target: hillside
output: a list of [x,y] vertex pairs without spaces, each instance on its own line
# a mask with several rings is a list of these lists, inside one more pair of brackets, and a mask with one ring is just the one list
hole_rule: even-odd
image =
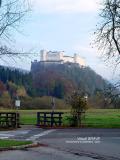
[[10,84],[12,88],[13,88],[15,89],[11,89],[15,92],[17,88],[24,87],[25,91],[29,94],[29,90],[31,90],[32,82],[32,78],[30,73],[24,72],[22,70],[10,68],[2,66],[0,66],[0,91],[1,93],[1,89],[4,88],[6,88],[3,90],[8,91],[10,86],[9,86]]
[[39,63],[35,66],[31,66],[31,73],[28,73],[22,72],[16,69],[12,70],[8,68],[0,66],[0,81],[5,85],[7,90],[7,82],[11,82],[18,86],[24,86],[26,93],[30,96],[35,96],[33,97],[40,96],[54,96],[60,98],[64,98],[64,96],[69,94],[75,90],[79,89],[80,90],[81,90],[89,95],[94,95],[97,90],[104,90],[104,89],[107,85],[107,81],[106,81],[99,75],[94,72],[91,68],[87,67],[81,68],[77,65],[69,63],[63,64],[54,64],[44,65]]
[[[120,99],[115,96],[115,98],[113,97],[112,99],[103,92],[106,87],[108,87],[108,82],[105,80],[99,75],[94,72],[91,68],[87,67],[80,67],[77,65],[69,63],[63,64],[51,64],[37,63],[37,64],[33,66],[32,64],[31,68],[31,72],[30,73],[26,73],[16,69],[12,70],[8,68],[1,66],[0,67],[0,108],[5,107],[10,108],[14,106],[14,102],[17,96],[18,97],[19,97],[21,101],[22,107],[30,109],[35,108],[48,108],[50,107],[50,103],[48,101],[49,97],[51,100],[50,96],[53,96],[59,99],[61,99],[61,101],[57,101],[62,105],[57,105],[62,107],[66,105],[64,104],[63,106],[64,100],[64,99],[74,91],[79,89],[81,91],[87,94],[88,94],[89,107],[90,106],[96,108],[111,108],[113,107],[118,108],[120,103]],[[111,106],[110,101],[113,105]]]
[[37,62],[36,64],[32,64],[31,70],[33,79],[33,84],[37,91],[39,95],[52,95],[59,98],[63,98],[65,95],[69,94],[73,91],[78,89],[81,90],[89,95],[94,95],[97,90],[104,90],[104,89],[107,85],[107,81],[102,78],[101,76],[94,72],[91,68],[87,67],[81,67],[81,68],[77,65],[71,63],[59,64],[46,64]]
[[[34,88],[33,87],[32,83],[32,78],[31,73],[24,72],[21,70],[0,66],[0,109],[7,108],[13,108],[14,110],[15,104],[15,100],[18,96],[21,101],[21,109],[50,109],[51,107],[51,97],[45,96],[39,97],[39,96],[36,89]],[[56,108],[62,109],[70,107],[69,105],[65,105],[67,104],[62,100],[55,98],[56,106]]]

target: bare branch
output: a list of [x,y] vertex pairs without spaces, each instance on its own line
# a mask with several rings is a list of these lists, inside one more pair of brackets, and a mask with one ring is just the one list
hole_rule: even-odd
[[115,59],[115,63],[117,60],[117,63],[120,62],[120,0],[104,0],[102,12],[101,12],[100,16],[102,19],[102,20],[96,32],[95,31],[96,37],[96,38],[95,42],[100,50],[102,51],[105,57],[107,57],[107,60],[113,58]]
[[14,0],[16,1],[7,0],[9,1],[5,1],[7,2],[1,6],[0,17],[0,38],[5,35],[5,31],[6,33],[9,29],[14,28],[14,26],[18,25],[23,18],[29,10],[29,8],[25,9],[21,7],[23,5],[20,3],[24,3],[24,2],[20,0]]
[[3,56],[5,56],[5,55],[13,59],[16,55],[18,57],[20,53],[16,53],[14,52],[5,45],[3,40],[8,41],[8,42],[13,40],[13,36],[10,34],[12,30],[18,30],[20,23],[23,19],[27,12],[30,11],[29,4],[25,2],[27,2],[27,0],[4,0],[1,4],[1,0],[0,1],[0,32],[0,59],[4,60]]

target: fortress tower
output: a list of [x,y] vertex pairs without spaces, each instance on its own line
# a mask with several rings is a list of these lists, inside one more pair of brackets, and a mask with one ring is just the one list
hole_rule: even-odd
[[40,60],[42,61],[46,61],[47,59],[47,51],[45,50],[41,50],[40,53]]
[[75,53],[74,56],[74,63],[77,63],[81,65],[81,66],[85,66],[85,60],[79,56],[79,55]]

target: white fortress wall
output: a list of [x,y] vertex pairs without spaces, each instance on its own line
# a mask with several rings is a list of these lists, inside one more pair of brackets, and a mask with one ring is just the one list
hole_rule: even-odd
[[47,61],[59,61],[60,59],[60,54],[59,56],[58,52],[53,52],[49,51],[47,54]]
[[52,61],[50,62],[55,61],[53,62],[57,61],[55,62],[61,61],[61,64],[63,62],[64,63],[69,62],[73,63],[77,63],[82,66],[83,66],[87,65],[85,64],[85,60],[78,55],[79,54],[74,54],[74,57],[70,56],[66,56],[64,55],[64,51],[59,52],[55,51],[54,52],[50,51],[48,52],[44,50],[41,50],[40,55],[41,53],[40,61]]
[[74,54],[74,63],[77,63],[81,65],[81,66],[85,66],[86,64],[85,65],[85,60],[78,55],[79,54]]
[[69,62],[74,63],[74,58],[69,56],[63,56],[63,61],[65,62]]
[[64,51],[60,51],[62,52],[59,52],[60,60],[63,60],[64,55]]
[[78,56],[77,62],[82,66],[86,66],[85,61],[83,58],[79,57]]

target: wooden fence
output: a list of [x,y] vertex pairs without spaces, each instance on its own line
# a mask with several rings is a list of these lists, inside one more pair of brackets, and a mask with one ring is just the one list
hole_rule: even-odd
[[10,112],[0,112],[0,128],[18,128],[19,126],[19,116],[20,118],[19,113],[11,112]]
[[59,128],[62,124],[62,118],[63,112],[37,112],[37,126],[46,127],[52,127],[59,126]]

